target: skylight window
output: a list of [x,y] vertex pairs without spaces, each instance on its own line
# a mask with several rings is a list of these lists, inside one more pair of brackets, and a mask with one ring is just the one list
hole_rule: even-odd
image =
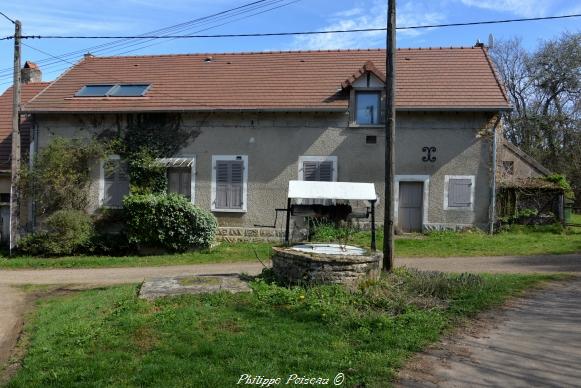
[[76,96],[84,97],[106,96],[109,90],[111,90],[115,85],[109,84],[111,85],[86,85],[77,92]]
[[143,96],[147,91],[150,85],[148,84],[100,84],[98,85],[85,85],[76,93],[75,97],[136,97]]
[[107,94],[110,96],[120,97],[121,96],[143,96],[149,87],[149,84],[134,84],[128,85],[117,85]]

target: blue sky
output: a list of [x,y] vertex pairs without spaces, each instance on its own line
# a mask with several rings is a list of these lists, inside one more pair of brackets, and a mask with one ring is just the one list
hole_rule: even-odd
[[[72,0],[40,0],[12,1],[0,2],[0,10],[11,17],[22,20],[24,34],[133,35],[173,25],[244,4],[251,0],[97,0],[86,1]],[[279,5],[291,3],[277,9],[220,26],[226,20],[192,28],[181,33],[193,33],[203,28],[213,27],[203,32],[209,34],[364,28],[385,26],[386,0],[280,0]],[[581,13],[581,1],[561,0],[398,0],[398,26],[412,25]],[[128,55],[175,53],[251,51],[383,47],[385,33],[373,33],[320,35],[316,36],[156,41],[155,45],[140,49],[136,46],[108,50],[97,55],[114,55],[124,51],[138,49]],[[485,43],[490,32],[499,40],[519,35],[527,48],[534,48],[540,40],[554,37],[565,31],[581,31],[581,18],[575,19],[455,28],[406,31],[398,32],[398,47],[471,46],[479,39]],[[108,42],[103,40],[30,40],[25,43],[54,55],[59,55]],[[47,59],[46,55],[24,46],[23,58],[41,62],[45,80],[53,79],[69,66],[65,63]],[[0,46],[0,89],[6,88],[11,82],[10,68],[12,64],[12,41],[1,41]],[[13,35],[13,25],[4,19],[0,19],[0,36]],[[73,56],[68,59],[75,62],[80,56]]]

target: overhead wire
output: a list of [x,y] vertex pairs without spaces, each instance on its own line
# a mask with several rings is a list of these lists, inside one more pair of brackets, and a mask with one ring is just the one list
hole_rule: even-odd
[[[131,41],[137,39],[148,39],[146,36],[157,33],[164,34],[186,31],[197,26],[221,21],[266,7],[280,3],[289,0],[262,0],[250,2],[237,7],[174,25],[135,36],[131,39],[119,39],[114,41],[58,55],[64,58],[77,57],[89,51],[95,53],[107,52],[117,48],[122,49],[138,44]],[[42,65],[43,69],[51,68],[52,65],[60,63],[50,59],[36,61],[37,64]],[[4,75],[11,72],[11,68],[0,69],[0,75]],[[13,39],[10,36],[2,39]],[[147,41],[138,43],[147,43]]]

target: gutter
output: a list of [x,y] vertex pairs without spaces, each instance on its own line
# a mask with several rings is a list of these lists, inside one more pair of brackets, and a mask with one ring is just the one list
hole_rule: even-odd
[[[193,113],[204,112],[227,113],[299,113],[303,112],[308,113],[339,113],[346,112],[350,109],[344,106],[339,108],[275,108],[257,109],[253,108],[243,109],[223,109],[219,108],[211,109],[206,108],[196,109],[162,109],[158,108],[148,109],[102,110],[65,110],[53,109],[55,110],[32,109],[28,110],[24,109],[22,113],[39,114],[53,114],[57,113],[66,114],[107,114],[130,113]],[[484,107],[402,107],[395,109],[399,112],[503,112],[512,110],[511,106],[486,106]]]

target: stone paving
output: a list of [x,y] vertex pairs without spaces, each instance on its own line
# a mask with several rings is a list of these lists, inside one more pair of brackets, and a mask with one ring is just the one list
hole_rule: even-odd
[[175,295],[207,293],[225,291],[234,293],[241,292],[246,292],[251,290],[246,281],[242,279],[240,275],[236,274],[227,274],[225,275],[198,275],[157,278],[146,280],[143,284],[140,290],[139,297],[145,299],[151,300],[156,298]]

